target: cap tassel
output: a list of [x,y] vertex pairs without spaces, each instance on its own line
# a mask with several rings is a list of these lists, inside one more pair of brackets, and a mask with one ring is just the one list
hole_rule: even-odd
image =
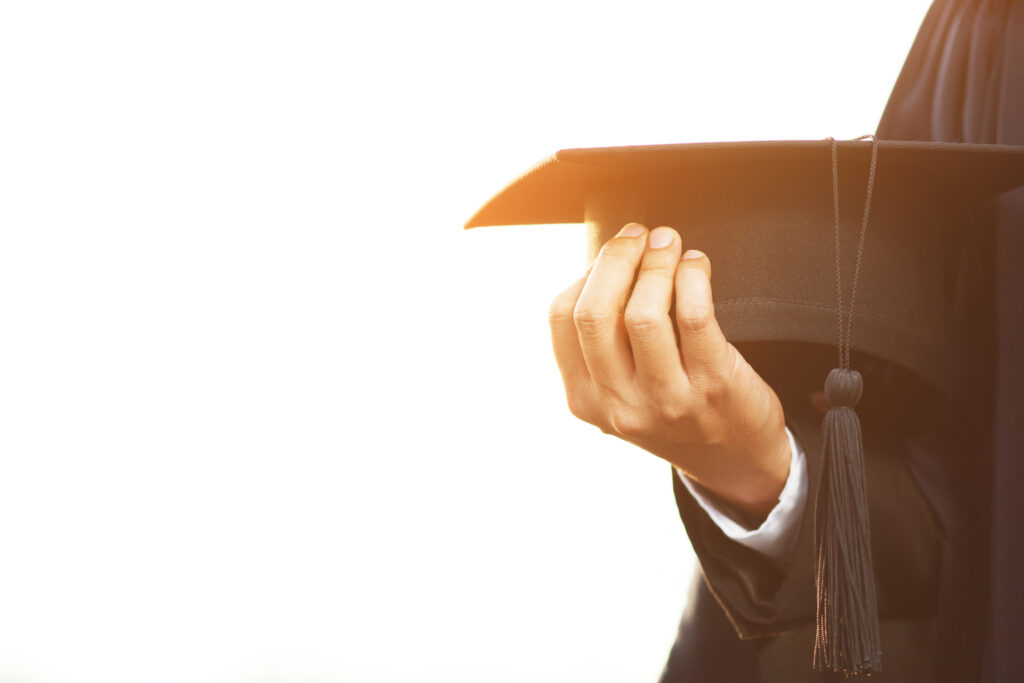
[[848,674],[877,673],[881,671],[881,648],[875,584],[872,567],[865,470],[860,421],[854,409],[862,394],[862,377],[855,369],[835,368],[828,375],[825,385],[825,395],[829,407],[824,418],[822,432],[822,464],[815,510],[815,532],[817,615],[814,667],[819,670],[825,667]]
[[832,369],[826,378],[825,395],[828,406],[822,426],[822,459],[815,505],[814,529],[816,600],[816,629],[813,665],[818,671],[826,668],[849,675],[881,673],[881,641],[871,549],[866,480],[861,425],[854,408],[862,396],[863,382],[860,372],[850,369],[850,344],[853,310],[874,181],[877,156],[877,141],[872,139],[872,154],[863,217],[851,291],[850,306],[844,329],[841,276],[838,188],[838,157],[836,141],[829,137],[832,157],[837,307],[839,322],[839,367]]

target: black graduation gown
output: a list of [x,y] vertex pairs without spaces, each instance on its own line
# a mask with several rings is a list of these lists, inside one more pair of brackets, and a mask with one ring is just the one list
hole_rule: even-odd
[[[968,531],[953,552],[954,561],[944,586],[937,681],[1024,681],[1024,585],[1019,575],[1024,563],[1024,418],[1024,188],[1001,195],[980,211],[964,246],[961,273],[953,314],[959,333],[954,360],[953,432],[949,435],[960,505]],[[925,19],[890,98],[878,130],[879,138],[1024,145],[1024,2],[1009,0],[936,0]]]
[[[1024,584],[1016,573],[1024,567],[1024,498],[1018,490],[1024,482],[1024,348],[1024,189],[1002,195],[972,218],[949,306],[954,325],[953,398],[931,430],[901,430],[897,421],[863,419],[875,565],[882,627],[883,674],[872,680],[1007,681],[1024,679]],[[789,566],[773,567],[759,555],[725,538],[674,477],[676,503],[702,568],[661,681],[821,681],[833,676],[812,671],[814,593],[811,515],[806,513],[797,549]],[[1024,3],[1007,0],[936,0],[922,24],[878,127],[879,138],[1024,145]],[[806,400],[812,386],[782,374],[767,378],[782,398],[789,425],[807,452],[809,471],[808,510],[813,510],[821,417]],[[871,406],[870,387],[885,380],[865,377],[864,405]],[[762,374],[779,369],[770,359]]]

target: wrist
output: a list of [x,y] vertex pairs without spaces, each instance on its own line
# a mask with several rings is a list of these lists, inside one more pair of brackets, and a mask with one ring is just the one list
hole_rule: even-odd
[[742,515],[747,522],[756,525],[765,519],[778,502],[789,475],[792,453],[790,442],[780,405],[775,415],[764,425],[757,429],[744,433],[737,432],[735,442],[720,443],[713,458],[704,461],[712,467],[692,477],[705,488]]
[[724,496],[735,508],[759,522],[764,520],[778,502],[789,475],[792,453],[788,436],[784,425],[777,436],[757,460],[759,467],[752,468],[745,485],[738,486]]

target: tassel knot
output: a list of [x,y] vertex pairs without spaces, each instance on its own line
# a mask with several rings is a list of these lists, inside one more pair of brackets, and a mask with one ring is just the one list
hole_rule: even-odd
[[863,382],[861,374],[855,370],[847,368],[833,368],[828,375],[825,384],[825,397],[830,408],[848,407],[852,408],[856,406],[861,397],[863,389]]

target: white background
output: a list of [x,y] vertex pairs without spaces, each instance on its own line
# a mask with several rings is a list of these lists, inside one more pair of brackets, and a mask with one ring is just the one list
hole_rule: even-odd
[[581,226],[462,229],[462,224],[490,195],[540,158],[562,147],[720,140],[851,137],[873,131],[927,2],[377,2],[33,2],[5,2],[0,10],[0,683],[420,681],[654,681],[675,635],[693,557],[672,501],[669,465],[574,419],[567,410],[547,337],[547,304],[587,267]]

